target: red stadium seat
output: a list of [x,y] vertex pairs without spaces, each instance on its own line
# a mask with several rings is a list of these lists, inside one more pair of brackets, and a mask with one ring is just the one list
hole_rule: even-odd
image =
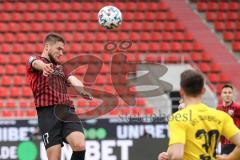
[[204,73],[208,73],[210,71],[210,67],[208,63],[200,63],[199,66],[200,70]]
[[159,51],[159,43],[150,43],[149,46],[149,51],[151,52],[155,52]]
[[173,39],[173,34],[172,36],[171,32],[163,32],[161,36],[162,36],[162,40],[165,41],[172,41]]
[[60,5],[60,10],[63,11],[70,11],[71,10],[71,6],[69,5],[72,3],[65,2],[61,2]]
[[26,34],[20,33],[16,33],[16,42],[19,43],[26,42],[27,41],[27,37]]
[[229,2],[228,6],[229,4],[229,10],[232,11],[238,11],[239,9],[239,4],[238,3],[233,1],[234,2]]
[[167,11],[169,8],[165,2],[161,2],[157,5],[159,5],[159,10],[162,11]]
[[12,15],[11,20],[15,22],[19,22],[23,20],[23,18],[21,14],[19,13],[12,13]]
[[218,83],[219,82],[219,78],[218,74],[213,73],[209,73],[211,74],[208,74],[208,79],[213,83]]
[[163,21],[167,20],[166,13],[164,12],[157,12],[156,16],[156,20],[159,21]]
[[190,42],[184,42],[182,45],[182,50],[185,52],[190,52],[192,50],[192,46]]
[[30,117],[36,117],[37,113],[36,114],[36,110],[27,110],[27,116]]
[[218,10],[221,11],[227,11],[228,9],[228,3],[226,2],[219,2],[218,5]]
[[17,74],[21,75],[25,75],[26,73],[26,66],[24,65],[17,65]]
[[181,23],[180,22],[176,22],[175,25],[175,30],[181,32],[183,32],[185,29],[184,25]]
[[9,28],[8,28],[10,32],[14,32],[14,33],[19,31],[18,24],[19,23],[10,22],[8,25]]
[[10,3],[6,2],[7,3],[3,3],[2,6],[3,11],[14,11],[15,7],[14,8],[14,3]]
[[28,12],[24,12],[23,15],[23,21],[25,22],[29,22],[33,20],[34,20],[34,18],[33,14],[32,14]]
[[145,61],[148,62],[157,62],[157,58],[155,54],[147,54],[145,58]]
[[148,21],[152,22],[152,21],[156,20],[156,16],[155,12],[152,12],[150,11],[146,13],[145,16],[145,20]]
[[[96,32],[98,33],[95,33],[95,37],[96,41],[102,42],[107,40],[107,38],[106,34],[100,32]],[[121,39],[121,38],[120,37],[120,39]]]
[[59,5],[58,4],[60,3],[55,2],[52,2],[48,3],[48,10],[53,11],[58,11],[59,9]]
[[22,87],[22,96],[25,97],[32,97],[33,95],[31,90],[30,87]]
[[25,77],[19,76],[14,76],[13,79],[13,85],[16,86],[24,86],[25,84]]
[[[224,40],[226,41],[230,41],[234,40],[234,34],[231,32],[224,32],[223,35]],[[240,39],[239,38],[239,40],[240,40]]]
[[207,12],[206,15],[206,19],[209,21],[215,21],[217,17],[216,13],[214,12]]
[[[23,48],[21,44],[13,44],[12,51],[14,53],[15,53],[19,54],[23,52]],[[15,64],[20,62],[22,60],[18,58],[20,57],[19,56],[15,57],[14,55],[11,59],[10,57],[11,61],[11,63]]]
[[7,104],[6,102],[6,107],[10,108],[14,108],[17,107],[16,101],[13,99],[8,99]]
[[128,6],[124,8],[126,9],[124,10],[131,11],[136,11],[136,3],[132,2],[128,2],[124,4],[126,5],[124,6]]
[[143,98],[137,98],[136,101],[136,106],[145,106],[146,102],[145,104],[145,99]]
[[1,86],[10,86],[12,83],[12,78],[13,77],[9,76],[3,75],[5,76],[1,76]]
[[181,32],[175,32],[173,35],[173,40],[176,41],[180,41],[184,40],[184,34]]
[[43,2],[39,2],[38,5],[38,11],[44,12],[48,10],[48,6],[47,3]]
[[230,78],[227,74],[222,73],[220,74],[220,78],[219,78],[221,83],[229,83],[230,82]]
[[208,53],[204,52],[202,54],[202,61],[205,62],[210,62],[211,60],[211,58]]
[[141,38],[140,36],[141,41],[148,41],[146,42],[151,41],[151,36],[149,32],[144,32],[140,34]]
[[148,51],[149,47],[147,43],[140,43],[138,49],[139,47],[139,52],[144,52]]
[[8,93],[9,88],[7,87],[1,87],[0,85],[0,96],[1,98],[5,98],[9,96],[8,95],[9,91]]
[[18,12],[21,12],[26,10],[26,6],[24,2],[16,2],[15,7],[15,9],[14,10]]
[[181,43],[177,42],[173,42],[172,44],[171,42],[171,51],[176,52],[180,52],[182,49]]
[[[162,40],[162,34],[158,32],[152,32],[151,37],[153,38],[150,40],[154,41],[158,41]],[[149,34],[149,33],[148,32],[148,34]]]
[[0,54],[0,64],[7,64],[9,61],[9,57],[8,56],[4,54]]
[[192,53],[191,55],[191,59],[195,62],[201,62],[202,60],[202,58],[200,53]]
[[26,6],[27,11],[32,12],[36,11],[37,9],[37,3],[33,2],[27,2],[27,8]]
[[20,97],[20,92],[19,87],[11,87],[10,90],[10,97],[15,98]]
[[136,3],[136,9],[139,11],[146,11],[148,7],[148,5],[144,2],[140,2]]
[[170,56],[166,57],[165,61],[167,62],[165,63],[179,63],[180,61],[180,57],[176,55],[171,54]]
[[197,7],[198,11],[203,12],[207,10],[207,3],[203,2],[197,2]]
[[225,21],[227,18],[227,13],[223,12],[218,12],[217,15],[217,20],[220,21]]
[[236,24],[233,22],[229,22],[225,23],[225,29],[228,31],[232,31],[236,29]]
[[208,10],[211,11],[216,11],[218,8],[218,6],[216,2],[209,2],[208,5]]
[[232,21],[237,21],[238,20],[238,16],[239,17],[237,12],[228,12],[227,16],[227,20]]
[[144,13],[140,11],[141,12],[135,12],[134,15],[134,21],[144,21],[145,19],[145,13]]
[[211,67],[211,71],[217,73],[219,73],[221,71],[220,66],[216,63],[212,63],[210,69]]
[[78,22],[76,26],[76,30],[79,31],[85,31],[87,28],[88,27],[84,24],[86,23],[80,22]]
[[150,11],[157,11],[158,9],[158,2],[148,2],[148,8],[146,8]]
[[73,36],[74,42],[79,42],[83,41],[84,37],[83,39],[83,34],[81,33],[77,33],[73,34],[74,38]]
[[76,31],[75,30],[75,25],[72,23],[69,22],[65,23],[65,31],[70,32]]
[[46,14],[40,12],[36,12],[34,15],[34,20],[37,21],[41,21],[39,22],[44,21],[46,20]]
[[166,15],[168,20],[172,21],[176,21],[177,20],[176,15],[172,12],[168,12],[167,15]]
[[200,51],[198,52],[202,51],[202,47],[199,43],[195,42],[195,44],[194,42],[192,46],[193,50],[194,51]]
[[4,36],[6,42],[11,43],[13,43],[15,40],[15,36],[14,35],[10,33],[6,33]]
[[[9,55],[9,58],[10,62],[9,60],[10,64],[15,64],[15,65],[20,63],[21,62],[20,59],[19,55],[14,54],[10,54],[12,55]],[[15,46],[14,45],[14,47],[15,47]]]
[[164,43],[160,43],[160,51],[165,52],[166,52],[170,51],[170,47],[169,43],[162,42]]
[[15,73],[15,66],[11,65],[6,65],[6,74],[9,75],[14,75]]
[[240,51],[240,42],[233,42],[232,45],[234,51]]
[[[30,27],[31,25],[28,23],[22,22],[20,23],[19,24],[19,30],[23,32],[26,32],[30,31]],[[31,27],[31,28],[32,28],[33,27]]]
[[154,25],[152,22],[145,22],[144,24],[143,22],[142,30],[145,31],[149,31],[149,32],[153,30],[155,26]]
[[93,8],[93,4],[92,4],[89,2],[83,2],[81,3],[82,9],[83,11],[87,11],[87,12],[92,10]]
[[0,64],[0,75],[4,75],[5,73],[5,69],[2,64],[1,66]]
[[220,22],[216,21],[214,24],[215,30],[220,32],[225,30],[225,26],[224,22]]
[[0,32],[3,32],[8,31],[8,26],[4,23],[0,23]]

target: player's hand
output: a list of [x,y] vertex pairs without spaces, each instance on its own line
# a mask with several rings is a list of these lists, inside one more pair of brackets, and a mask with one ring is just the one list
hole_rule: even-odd
[[227,155],[217,155],[216,158],[216,160],[229,160]]
[[43,75],[47,77],[48,75],[49,77],[49,74],[53,73],[54,69],[53,71],[53,64],[51,63],[47,64],[45,64],[43,68]]
[[93,99],[93,96],[88,92],[84,90],[82,90],[81,93],[80,93],[83,98],[91,100]]
[[158,159],[159,160],[168,160],[168,156],[167,152],[163,152],[159,154]]

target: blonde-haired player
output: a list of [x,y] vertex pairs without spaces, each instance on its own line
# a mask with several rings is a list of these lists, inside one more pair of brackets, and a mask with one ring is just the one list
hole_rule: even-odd
[[202,96],[205,92],[204,85],[204,79],[202,75],[196,71],[192,70],[188,70],[181,73],[180,92],[182,97],[183,97],[185,108],[173,114],[171,119],[168,124],[169,126],[169,133],[170,138],[169,145],[167,152],[161,153],[158,158],[160,160],[201,160],[214,160],[216,157],[216,147],[221,135],[222,135],[229,139],[238,146],[240,146],[240,134],[239,130],[235,125],[231,117],[227,114],[221,111],[210,108],[206,105],[202,103]]

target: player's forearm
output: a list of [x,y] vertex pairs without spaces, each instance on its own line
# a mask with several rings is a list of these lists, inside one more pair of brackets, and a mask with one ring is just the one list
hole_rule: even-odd
[[80,93],[84,90],[83,87],[84,87],[83,84],[79,79],[74,76],[69,76],[68,80],[70,84],[74,87],[77,92]]
[[235,148],[228,156],[227,160],[239,160],[240,158],[240,147],[235,147]]
[[37,70],[42,71],[45,65],[45,63],[43,61],[39,60],[35,60],[34,62],[33,60],[32,67]]

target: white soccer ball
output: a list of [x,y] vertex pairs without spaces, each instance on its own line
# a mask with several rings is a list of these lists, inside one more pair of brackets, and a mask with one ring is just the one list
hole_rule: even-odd
[[107,29],[113,29],[119,27],[120,23],[121,25],[122,19],[122,15],[121,11],[117,8],[113,6],[106,6],[102,8],[98,13],[98,21],[100,25]]

